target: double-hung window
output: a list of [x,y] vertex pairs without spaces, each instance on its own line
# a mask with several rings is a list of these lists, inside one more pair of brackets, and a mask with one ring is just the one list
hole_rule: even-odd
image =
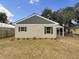
[[18,30],[20,32],[26,32],[27,31],[27,27],[19,27]]
[[45,27],[44,30],[45,34],[53,34],[53,27]]

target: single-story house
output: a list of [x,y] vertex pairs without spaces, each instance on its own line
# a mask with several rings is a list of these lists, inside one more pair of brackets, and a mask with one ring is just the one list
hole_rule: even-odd
[[51,20],[39,15],[35,14],[32,15],[28,17],[25,17],[20,20],[16,22],[15,29],[15,38],[56,38],[60,36],[61,37],[65,36],[64,35],[64,27],[59,25],[60,24],[56,22]]
[[71,30],[73,35],[79,35],[79,24],[78,26],[72,27]]

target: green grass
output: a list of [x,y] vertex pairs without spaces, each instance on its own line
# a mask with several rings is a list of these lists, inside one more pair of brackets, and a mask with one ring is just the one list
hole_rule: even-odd
[[77,37],[76,39],[72,37],[66,37],[59,39],[55,40],[47,39],[43,39],[39,40],[41,39],[31,40],[33,39],[29,40],[31,39],[27,40],[12,40],[14,39],[12,36],[11,38],[7,38],[0,40],[0,59],[79,59],[79,43],[78,45],[79,41]]

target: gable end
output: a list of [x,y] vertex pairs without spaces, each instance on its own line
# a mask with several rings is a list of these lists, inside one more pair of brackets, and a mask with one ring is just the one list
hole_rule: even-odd
[[17,24],[58,24],[58,23],[46,18],[38,15],[33,15],[31,17],[20,19],[22,20],[15,23]]

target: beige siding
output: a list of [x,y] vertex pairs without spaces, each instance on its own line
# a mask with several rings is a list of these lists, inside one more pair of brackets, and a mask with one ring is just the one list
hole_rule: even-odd
[[[56,38],[56,27],[57,25],[52,24],[54,25],[50,24],[16,24],[15,31],[15,38],[35,38],[33,37],[40,38]],[[45,26],[49,26],[53,27],[53,34],[44,34],[44,28]],[[18,32],[18,27],[22,27],[20,26],[26,26],[27,27],[27,31],[25,32]]]
[[72,30],[73,34],[79,34],[79,28],[75,28],[77,29]]

